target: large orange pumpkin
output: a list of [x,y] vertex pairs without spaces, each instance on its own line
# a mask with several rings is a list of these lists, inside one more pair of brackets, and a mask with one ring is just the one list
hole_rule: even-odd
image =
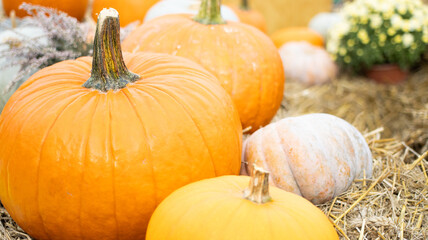
[[271,38],[277,47],[278,48],[279,48],[286,43],[290,42],[301,41],[305,41],[315,46],[324,47],[324,40],[322,36],[320,34],[313,30],[309,28],[303,27],[290,27],[292,28],[287,28],[281,29],[277,31],[271,35]]
[[94,0],[93,5],[92,15],[95,20],[99,12],[104,8],[113,8],[117,9],[117,11],[121,13],[120,20],[122,26],[125,26],[132,22],[137,21],[142,22],[145,16],[147,11],[159,0]]
[[338,236],[332,225],[322,211],[303,198],[275,187],[269,189],[268,172],[256,167],[252,178],[244,176],[226,176],[204,180],[183,187],[173,193],[164,200],[155,211],[150,221],[147,233],[147,240],[276,240],[339,240]]
[[20,17],[28,16],[27,12],[18,8],[24,2],[37,5],[40,5],[57,9],[67,13],[69,15],[78,19],[79,20],[83,20],[85,13],[87,9],[89,0],[3,0],[3,6],[6,14],[9,16],[11,10],[15,10],[17,16]]
[[238,15],[240,22],[248,24],[253,26],[266,33],[267,31],[267,27],[265,17],[259,12],[255,10],[250,8],[249,5],[248,0],[242,0],[240,6],[236,6],[232,5],[230,6],[234,12]]
[[217,76],[223,86],[232,97],[237,107],[244,128],[251,127],[252,132],[269,123],[280,106],[281,100],[283,96],[284,76],[281,59],[275,46],[267,36],[256,28],[238,22],[225,22],[220,16],[220,0],[203,0],[198,15],[194,17],[187,15],[170,15],[157,18],[138,27],[124,40],[123,47],[125,51],[149,51],[167,53],[188,58],[197,62]]
[[104,10],[100,15],[96,37],[94,58],[87,57],[59,63],[38,72],[23,84],[6,105],[0,117],[0,199],[15,221],[27,232],[36,239],[104,239],[143,239],[149,219],[156,206],[169,194],[177,188],[197,180],[223,175],[239,173],[242,132],[238,114],[231,99],[218,82],[216,78],[198,65],[186,59],[163,54],[146,53],[125,55],[123,61],[120,49],[118,14],[113,10]]

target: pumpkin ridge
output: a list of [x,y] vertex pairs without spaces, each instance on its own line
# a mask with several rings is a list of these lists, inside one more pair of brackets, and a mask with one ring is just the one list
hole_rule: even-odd
[[[282,80],[280,84],[277,82],[273,84],[279,84],[283,86],[274,88],[272,93],[268,96],[266,97],[269,99],[273,96],[277,96],[277,98],[271,100],[272,105],[270,106],[273,106],[272,110],[273,110],[275,114],[281,106],[282,99],[284,98],[284,91],[286,79],[285,75],[283,71],[282,62],[282,60],[279,54],[278,52],[277,58],[278,57],[280,68],[280,74],[278,75],[282,76]],[[266,46],[261,42],[260,37],[259,39],[255,39],[259,44],[260,47],[263,48]],[[262,74],[266,75],[267,71],[265,69]],[[261,79],[261,86],[263,86],[263,79]],[[264,123],[264,125],[269,124],[270,120],[269,121]],[[273,72],[273,69],[270,69],[271,73]],[[262,106],[260,106],[259,111],[261,110]],[[279,102],[279,105],[274,103]],[[263,98],[263,95],[261,95],[261,98]],[[265,99],[261,99],[265,101],[267,100]],[[264,37],[268,38],[267,36]],[[273,73],[276,74],[278,73]],[[274,106],[276,105],[277,107]]]
[[[346,184],[344,189],[336,190],[336,187],[334,188],[333,189],[334,193],[333,197],[336,197],[337,191],[339,192],[343,192],[345,190],[349,188],[349,187],[356,178],[361,171],[357,171],[359,167],[359,165],[355,162],[358,158],[353,154],[355,156],[351,157],[344,157],[347,159],[343,159],[346,164],[349,168],[350,169],[350,173],[349,178],[346,179]],[[355,151],[353,139],[353,136],[348,133],[348,131],[342,129],[340,132],[343,137],[343,141],[341,143],[341,147],[343,147],[347,146],[352,147],[354,153]],[[336,124],[344,127],[345,129],[345,124],[342,123],[345,123],[339,120]],[[360,170],[363,170],[365,168],[360,168]],[[337,186],[336,181],[335,182],[335,187],[336,185]],[[331,176],[335,177],[334,175]]]
[[[54,79],[56,75],[60,75],[60,71],[51,71],[54,67],[63,66],[65,62],[71,63],[74,60],[66,60],[66,61],[58,63],[55,64],[40,70],[35,73],[19,87],[20,91],[16,91],[13,95],[14,97],[21,96],[25,97],[29,95],[33,95],[33,92],[37,92],[43,90],[47,90],[47,88],[55,87],[58,88],[58,84],[57,82],[58,78]],[[34,84],[36,82],[40,82],[39,79],[43,79],[45,82],[49,78],[48,83],[41,84],[43,85],[38,84],[35,87]],[[72,81],[78,81],[75,79],[60,79],[65,83],[65,82],[69,83]],[[49,75],[45,74],[49,71]],[[54,92],[55,90],[49,90]],[[43,95],[39,95],[39,97],[41,96]],[[66,90],[69,91],[70,89]]]
[[202,133],[200,128],[193,117],[191,115],[188,111],[188,109],[183,106],[183,104],[174,97],[167,92],[152,85],[149,86],[152,88],[153,88],[162,93],[165,94],[175,102],[183,109],[187,116],[191,119],[203,141],[206,147],[210,157],[211,162],[213,167],[215,177],[216,176],[218,176],[216,168],[212,154],[211,150],[205,138]]
[[[261,113],[260,115],[262,101],[263,99],[263,94],[262,96],[263,90],[263,78],[261,77],[259,77],[259,84],[258,82],[259,90],[259,94],[257,104],[257,110],[255,115],[256,119],[255,123],[256,122],[258,122],[258,117],[259,119],[262,115]],[[260,45],[262,44],[255,38],[253,34],[248,34],[248,35],[253,37],[253,41],[262,49],[264,48],[264,45]],[[259,126],[256,126],[254,127],[259,128]],[[246,30],[245,27],[244,29]],[[265,74],[267,74],[266,72]]]
[[[89,139],[91,136],[90,134],[92,127],[95,114],[97,108],[100,100],[97,96],[97,100],[91,115],[92,115],[90,122],[89,121],[88,131],[86,135],[87,136],[86,138],[85,151],[83,160],[82,169],[86,169],[86,163],[88,159],[87,155],[89,151],[88,152],[89,143]],[[84,238],[83,233],[82,228],[83,230],[82,219],[82,205],[83,199],[82,194],[84,175],[84,171],[82,171],[79,187],[80,196],[79,199],[79,211],[78,209],[79,215],[79,221],[78,219],[79,225],[79,232],[82,239]]]
[[[363,171],[365,170],[366,166],[365,162],[363,162],[363,164],[361,167],[357,164],[354,162],[358,159],[361,159],[361,156],[360,158],[354,157],[356,158],[350,158],[353,160],[351,161],[354,167],[352,168],[354,171],[354,179],[356,179],[358,177],[362,177]],[[357,152],[356,150],[355,152],[355,147],[354,149],[355,143],[351,140],[355,139],[355,138],[352,133],[347,132],[349,131],[344,131],[344,134],[345,132],[347,138],[350,142],[355,156]],[[365,140],[364,135],[363,137],[360,133],[360,137]],[[354,128],[353,125],[352,127]],[[353,182],[352,180],[351,183]],[[343,123],[342,121],[341,123]],[[358,155],[359,157],[359,154]]]
[[[25,97],[29,95],[33,95],[34,93],[39,91],[37,88],[36,90],[28,91],[18,91],[13,94],[14,95],[12,99],[12,96],[8,102],[7,106],[11,104],[13,105],[10,107],[8,107],[8,109],[12,109],[16,107],[16,103],[17,104],[21,103],[16,101],[12,102],[12,100],[16,98],[16,96],[20,96],[20,94],[24,94],[26,95],[22,95]],[[25,108],[27,104],[31,104],[34,102],[40,101],[39,100],[39,98],[44,98],[47,96],[53,95],[52,94],[52,92],[56,92],[58,90],[55,88],[51,89],[43,89],[46,91],[35,97],[31,99],[32,100],[26,102],[26,104],[22,104],[20,109]],[[76,90],[74,89],[72,90],[67,90],[68,93],[68,91],[72,92],[76,92]],[[3,112],[6,112],[6,108],[5,109],[4,107]],[[79,93],[81,92],[77,91],[78,94],[81,94]],[[42,105],[39,106],[39,107],[40,108]]]
[[[246,124],[255,127],[254,131],[261,126],[268,124],[270,121],[265,119],[264,115],[259,113],[263,110],[262,104],[265,103],[265,108],[269,108],[272,109],[272,112],[276,112],[281,104],[274,104],[283,99],[283,93],[279,91],[283,91],[284,87],[280,89],[276,88],[271,88],[274,90],[268,96],[264,96],[264,89],[263,85],[265,80],[265,75],[272,75],[277,73],[272,71],[274,69],[268,68],[270,69],[264,69],[258,78],[257,88],[251,93],[254,94],[254,92],[259,94],[257,97],[257,105],[255,113],[251,116],[251,123]],[[247,40],[248,42],[250,38],[255,50],[256,49],[262,49],[266,48],[265,43],[263,43],[259,35],[254,33],[254,27],[243,24],[229,23],[228,27],[229,26],[234,27],[239,24],[240,26],[240,30],[242,30],[248,38]],[[258,127],[253,125],[258,122],[261,124]],[[254,78],[254,74],[251,75],[246,78]],[[273,99],[272,96],[276,96],[280,99]],[[273,104],[266,105],[266,103],[268,101]],[[264,61],[266,56],[267,55],[263,55]],[[246,79],[241,79],[241,81],[246,81]],[[275,110],[275,105],[279,106]],[[268,38],[267,35],[263,37]],[[259,61],[260,64],[263,61]],[[247,65],[246,67],[252,67]],[[284,79],[281,80],[284,81]],[[256,86],[256,84],[253,85]]]
[[[231,211],[229,216],[231,217],[225,219],[235,219],[234,217],[245,204],[245,202],[243,201],[239,201],[239,203],[237,207],[232,210],[234,211]],[[226,225],[221,228],[220,226],[219,229],[226,229],[229,224],[229,226],[231,225],[230,222],[224,221],[224,222]],[[230,199],[225,197],[226,201]],[[240,189],[242,188],[240,187],[239,187]]]
[[[319,166],[314,170],[318,172],[307,173],[303,172],[296,172],[300,175],[303,175],[318,178],[317,180],[323,179],[327,180],[331,180],[335,183],[335,179],[331,171],[329,166],[326,167],[326,163],[322,161],[314,161]],[[328,190],[328,188],[320,189],[312,188],[319,192],[315,193],[317,194],[312,193],[308,193],[312,196],[307,196],[307,192],[302,192],[302,196],[307,199],[313,202],[315,198],[317,198],[323,200],[329,198],[324,190]],[[299,181],[303,181],[306,186],[310,185],[311,187],[315,184],[313,182],[309,183],[307,179],[301,178],[297,176],[296,180],[299,184]],[[298,134],[292,134],[292,136],[295,136],[294,140],[298,140],[299,144],[305,141],[302,139],[302,135],[305,135],[301,132]],[[312,134],[315,130],[307,127],[300,130],[307,131],[311,133],[310,137],[314,138],[317,136]],[[297,122],[296,117],[292,117],[296,125],[302,125],[302,122]],[[313,175],[316,173],[319,173],[320,169],[324,170],[324,174]],[[292,123],[284,121],[286,127]],[[301,190],[306,187],[301,187],[302,182],[300,185]],[[288,142],[285,143],[289,146],[291,144]],[[291,165],[294,171],[294,166],[292,163]],[[286,129],[290,129],[295,130],[291,128]],[[312,127],[310,124],[309,127]],[[311,163],[314,163],[312,160]],[[295,173],[293,170],[293,174]],[[336,190],[332,190],[333,192]]]
[[[184,43],[183,39],[191,39],[195,33],[199,32],[196,29],[189,32],[188,31],[189,35],[178,34],[182,31],[184,31],[188,28],[194,28],[195,26],[191,21],[193,20],[187,17],[186,22],[188,24],[184,25],[184,24],[180,26],[177,27],[175,24],[171,24],[171,28],[175,28],[173,29],[177,32],[176,36],[182,37],[180,39],[176,39],[176,42],[179,44],[174,43],[175,46],[176,44],[176,52],[172,55],[176,56],[180,56],[181,55],[177,55],[182,48],[183,50],[183,47],[181,47],[180,43]],[[205,49],[202,47],[204,46],[204,42],[201,42],[200,45],[201,49]],[[179,45],[180,47],[181,48],[177,49]],[[164,35],[165,38],[168,35]],[[163,40],[159,39],[160,42]],[[190,59],[193,61],[193,59],[189,58]],[[187,42],[186,45],[188,44]]]
[[[205,94],[208,94],[214,98],[219,102],[223,102],[217,95],[213,94],[212,95],[211,87],[213,87],[213,86],[207,87],[199,81],[193,78],[185,78],[187,79],[182,79],[189,83],[191,83],[197,86],[201,89],[203,89]],[[149,82],[151,83],[145,86],[157,86],[157,83],[155,82]],[[207,72],[209,75],[214,77],[211,73]],[[240,138],[239,134],[238,133],[237,138]],[[212,85],[212,82],[210,82],[210,85]],[[214,86],[216,87],[218,87],[219,86]],[[231,102],[232,104],[234,103],[232,102]],[[206,69],[205,71],[207,71]],[[170,74],[169,76],[171,76]]]
[[[47,90],[46,92],[42,94],[35,98],[31,99],[31,101],[24,103],[26,104],[21,104],[21,108],[17,111],[12,118],[12,120],[16,117],[17,113],[21,112],[22,108],[24,108],[27,104],[39,101],[39,97],[47,95],[51,95],[50,91]],[[8,187],[8,193],[10,197],[9,185],[8,181],[9,177],[6,177],[6,184]],[[14,108],[16,104],[21,103],[16,101],[11,104],[13,104],[12,107],[7,107],[10,108]],[[9,161],[10,160],[6,159],[7,162],[4,164],[8,167],[6,168],[9,169]],[[23,125],[25,126],[26,125],[29,118],[24,118],[26,119]],[[0,125],[3,125],[3,119],[0,119]],[[46,104],[41,104],[37,107],[40,108],[42,107]],[[35,111],[31,113],[29,113],[30,117]],[[9,172],[10,171],[5,172],[8,174]],[[17,92],[20,93],[21,93],[21,91]],[[32,92],[28,93],[31,94],[31,93]],[[43,102],[46,103],[46,102],[47,101]],[[17,137],[13,138],[16,139],[16,138]],[[5,112],[4,110],[3,112]],[[14,139],[13,141],[15,141]]]
[[[191,211],[189,211],[183,214],[178,218],[176,222],[179,223],[169,229],[169,234],[168,232],[167,238],[171,238],[170,237],[174,232],[174,231],[178,226],[179,228],[180,223],[183,223],[183,221],[182,221],[185,217],[191,213]],[[197,203],[193,205],[195,208],[199,206],[199,205],[203,205],[206,203],[203,201],[198,201]],[[209,191],[208,194],[210,193]],[[187,196],[186,194],[185,196]]]
[[[262,150],[259,143],[260,142],[262,141],[261,134],[260,132],[256,132],[250,136],[253,136],[252,140],[250,144],[251,144],[252,142],[255,147],[255,152],[257,153]],[[265,155],[261,153],[260,158],[256,158],[253,163],[246,162],[247,172],[248,176],[252,177],[251,176],[252,172],[252,164],[254,164],[260,166],[259,163],[260,165],[259,160],[260,162],[263,160],[264,163],[265,161]],[[266,167],[264,164],[262,167]],[[263,159],[261,159],[262,157]]]
[[[141,25],[126,38],[123,45],[125,50],[155,51],[178,55],[189,58],[203,66],[212,74],[218,77],[226,91],[231,95],[232,90],[238,92],[232,98],[240,114],[241,123],[244,123],[243,129],[251,125],[246,122],[252,122],[252,133],[259,127],[268,124],[278,109],[283,95],[283,71],[280,58],[274,45],[268,37],[253,27],[233,22],[227,22],[227,25],[205,25],[197,23],[187,16],[179,15],[171,15],[158,18]],[[232,89],[233,84],[243,85],[239,88]],[[253,61],[257,64],[254,71],[251,65]],[[240,76],[234,84],[234,75]],[[262,79],[253,79],[255,74]],[[264,92],[260,94],[260,84]],[[259,119],[263,119],[263,123],[255,121]],[[271,101],[273,93],[277,95]],[[165,26],[165,29],[160,30],[160,26]],[[262,98],[267,102],[259,102]],[[176,29],[183,29],[179,33]],[[178,50],[177,45],[182,45]],[[139,48],[135,45],[141,44]],[[253,38],[247,35],[254,35]],[[256,43],[254,39],[259,39]],[[242,44],[237,44],[238,40]],[[171,26],[175,28],[170,30]],[[260,54],[252,53],[253,51]]]
[[275,135],[279,142],[280,149],[284,154],[285,158],[287,162],[287,166],[288,166],[293,176],[292,178],[296,185],[301,196],[303,196],[303,191],[302,193],[301,187],[298,181],[295,176],[295,169],[294,169],[292,164],[290,164],[289,157],[286,150],[285,149],[284,143],[281,139],[278,132],[279,131],[276,124],[273,124],[274,131]]
[[[204,93],[208,94],[214,98],[219,102],[224,102],[217,96],[218,95],[212,94],[211,87],[208,87],[199,81],[198,81],[192,77],[193,78],[187,77],[189,78],[181,79],[181,80],[191,83],[199,87],[199,88],[204,90]],[[143,86],[151,86],[155,87],[157,86],[157,82],[153,81],[151,81],[147,84]],[[139,86],[134,89],[138,89],[141,90],[140,87],[141,86],[142,86],[140,82],[136,82],[136,84],[134,85]],[[211,73],[204,69],[209,75],[214,77]],[[236,138],[239,139],[240,137],[239,133],[237,133]],[[209,84],[212,85],[212,83],[210,80]],[[168,76],[173,76],[169,74]],[[148,79],[149,79],[149,77],[145,78]],[[200,74],[199,71],[198,74]]]
[[[258,158],[254,163],[254,165],[258,166],[261,168],[265,169],[269,172],[271,172],[271,170],[269,164],[264,164],[262,163],[266,163],[266,158],[265,154],[262,154],[259,156],[264,159],[260,159],[261,161],[261,162],[257,164],[257,160],[259,160]],[[261,149],[259,150],[263,153],[263,148],[264,148],[262,144],[260,143],[262,143],[264,139],[263,140],[264,135],[263,137],[264,132],[260,132],[260,133],[257,139],[257,147]],[[251,170],[248,173],[252,180],[254,170],[254,166],[251,166]],[[260,164],[263,164],[263,166],[260,166]]]
[[[243,201],[239,201],[237,205],[233,210],[228,213],[230,213],[228,218],[226,217],[223,218],[225,219],[235,219],[234,216],[238,213],[241,208],[245,206],[245,202]],[[220,202],[221,201],[225,201],[224,205],[227,205],[231,203],[226,203],[231,200],[229,193],[227,193],[223,191],[219,192],[225,195],[222,198],[218,197],[216,199],[217,204],[219,208],[223,207],[219,204]],[[231,225],[230,222],[226,221],[223,221],[224,226],[218,226],[218,229],[227,229],[227,227]],[[211,239],[209,240],[213,240],[215,239]],[[243,197],[241,196],[240,196],[241,198]],[[206,202],[208,202],[207,199]],[[242,189],[241,187],[240,189]],[[217,210],[216,212],[218,212]]]
[[[284,208],[276,204],[275,204],[270,205],[278,211],[275,211],[287,217],[287,218],[291,220],[288,222],[293,222],[298,226],[300,230],[297,231],[300,233],[306,235],[305,238],[307,240],[314,240],[307,237],[307,234],[305,230],[300,222],[296,222],[296,219],[291,216],[291,214],[287,212],[287,211],[293,211],[293,213],[297,213],[296,212],[295,210],[294,212],[292,208],[287,208],[287,210],[286,212]],[[280,202],[282,202],[281,200]],[[319,240],[318,238],[317,240]]]
[[[5,183],[7,187],[7,196],[11,196],[10,186],[9,181],[10,176],[9,178],[10,170],[9,172],[10,166],[10,159],[6,159],[4,165],[6,166],[6,170]],[[43,95],[51,95],[50,91],[46,91],[48,92],[44,93],[38,97],[31,99],[31,101],[24,103],[26,104],[21,104],[21,108],[17,109],[17,112],[21,112],[22,108],[26,106],[29,103],[35,102],[39,101],[39,97]],[[31,121],[31,117],[26,117],[23,123],[22,127],[26,126],[29,122],[30,119]],[[46,105],[49,101],[45,101],[40,104],[39,104],[37,109],[39,109]],[[28,116],[33,116],[34,113],[35,115],[37,111],[33,111],[33,112],[28,113]],[[14,114],[11,120],[14,120],[17,116],[19,114]],[[1,118],[0,121],[0,125],[3,126],[3,118]],[[16,135],[12,142],[15,142],[18,137],[18,135]],[[13,214],[14,216],[14,211],[9,210],[12,216]],[[16,106],[14,105],[19,103],[18,102],[14,102],[12,106]],[[6,206],[5,202],[2,203]]]
[[112,182],[113,202],[113,217],[115,222],[116,230],[116,239],[120,239],[119,236],[119,227],[117,215],[117,202],[116,198],[117,194],[116,193],[116,188],[115,173],[116,163],[115,165],[116,159],[114,153],[113,141],[112,132],[112,109],[111,102],[115,99],[109,98],[108,95],[106,99],[108,103],[108,112],[109,110],[108,119],[108,129],[107,127],[108,133],[108,138],[107,138],[109,146],[109,150],[111,158],[112,164]]
[[90,95],[90,93],[88,93],[77,97],[72,100],[61,110],[59,112],[46,132],[42,140],[40,150],[39,159],[37,167],[37,173],[36,186],[37,186],[36,190],[36,194],[37,206],[38,210],[37,211],[41,221],[40,220],[43,231],[48,238],[48,239],[52,239],[46,230],[45,220],[41,214],[40,205],[39,192],[40,192],[39,188],[40,170],[41,163],[43,159],[42,154],[43,156],[43,150],[45,147],[46,140],[57,121],[67,109],[69,107],[74,103],[86,96]]
[[[205,199],[201,199],[196,202],[193,206],[193,208],[198,209],[198,206],[202,205],[206,205],[206,202],[211,201],[209,202],[214,201],[214,197],[216,202],[219,202],[224,199],[227,200],[230,198],[223,190],[215,189],[211,190],[211,189],[206,192],[206,194],[211,195],[211,199],[209,200]],[[169,229],[169,232],[166,239],[170,239],[170,236],[174,233],[173,229],[180,227],[180,224],[184,223],[183,222],[182,220],[189,215],[193,214],[192,211],[187,211],[178,218],[176,222],[179,223],[174,226],[174,227]],[[225,195],[219,196],[212,196],[214,191],[215,192],[220,192],[218,193],[223,194]],[[186,194],[181,196],[188,198],[192,198],[192,195],[191,195],[187,193]],[[212,238],[208,238],[206,239],[213,240]],[[243,206],[243,203],[239,204]],[[212,212],[216,213],[216,210]]]
[[[134,111],[143,129],[145,138],[147,139],[148,134],[146,128],[140,115],[135,106],[135,100],[132,96],[127,94],[128,92],[129,94],[129,89],[125,89],[124,91],[121,91],[126,97],[128,99],[129,103]],[[151,166],[153,183],[154,189],[154,196],[155,204],[157,207],[158,203],[157,184],[155,170],[153,160],[149,157],[150,161],[149,161]],[[143,92],[148,95],[150,94],[137,88],[135,88],[136,92],[138,90]],[[144,152],[150,156],[150,152],[151,151],[148,151]]]
[[[332,163],[332,159],[328,157],[324,150],[320,153],[325,156],[323,157],[327,160],[325,161],[320,161],[320,162],[323,167],[326,176],[330,176],[328,177],[333,180],[334,186],[336,186],[338,185],[337,176],[334,174],[332,173],[337,172],[337,169],[333,169],[333,167],[337,167],[336,164]],[[336,188],[333,188],[331,194],[332,195],[324,195],[324,199],[328,199],[333,198],[336,196],[336,192],[337,192]],[[322,143],[323,141],[316,135],[313,136],[316,141],[317,142]],[[317,131],[320,128],[315,128],[313,132]]]
[[[74,60],[67,60],[53,64],[53,65],[43,68],[36,72],[26,81],[20,86],[21,90],[25,89],[29,86],[31,86],[34,82],[38,82],[39,79],[44,78],[42,79],[50,78],[54,76],[59,76],[63,77],[63,72],[68,72],[75,78],[71,79],[67,79],[68,84],[73,81],[79,81],[79,86],[85,82],[79,78],[80,73],[76,73],[75,69],[69,68],[70,64],[79,69],[85,70],[86,73],[86,69],[91,69],[91,63],[88,63],[88,59],[92,57],[80,57]],[[57,82],[58,79],[54,79],[48,82]],[[49,72],[49,75],[47,76],[46,72]],[[40,89],[41,87],[39,84],[38,86]],[[83,64],[88,65],[84,66]],[[60,79],[63,80],[65,79]]]

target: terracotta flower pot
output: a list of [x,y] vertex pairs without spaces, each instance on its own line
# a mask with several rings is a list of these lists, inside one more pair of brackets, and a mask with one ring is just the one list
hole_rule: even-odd
[[398,65],[394,64],[379,64],[381,65],[376,65],[366,72],[366,76],[371,79],[379,83],[390,84],[397,84],[402,82],[406,79],[408,75],[408,71],[402,70]]

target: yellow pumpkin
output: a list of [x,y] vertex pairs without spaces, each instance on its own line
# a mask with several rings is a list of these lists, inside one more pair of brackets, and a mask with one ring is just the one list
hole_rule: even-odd
[[322,211],[300,196],[282,190],[275,187],[269,189],[268,172],[255,166],[253,177],[241,176],[226,176],[199,181],[181,188],[173,193],[164,200],[155,211],[149,223],[146,240],[276,240],[339,240],[338,236],[332,225]]

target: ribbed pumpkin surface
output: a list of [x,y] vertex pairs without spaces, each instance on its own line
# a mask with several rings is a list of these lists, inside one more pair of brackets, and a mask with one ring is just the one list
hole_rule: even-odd
[[203,180],[183,187],[173,193],[161,203],[154,213],[150,221],[147,233],[147,240],[339,240],[337,233],[323,212],[306,200],[292,193],[286,192],[275,187],[270,187],[270,195],[272,200],[266,203],[258,204],[244,198],[244,191],[248,186],[250,178],[245,176],[225,176],[221,177]]
[[92,58],[83,58],[73,61],[65,61],[44,69],[32,76],[11,98],[0,117],[0,199],[17,223],[35,239],[144,239],[147,223],[157,204],[174,190],[196,180],[228,174],[238,174],[240,166],[241,129],[238,115],[230,98],[213,76],[199,66],[185,59],[158,54],[124,55],[129,70],[140,75],[141,79],[120,90],[104,93],[82,87],[83,83],[90,77]]
[[142,25],[132,32],[122,44],[124,51],[147,51],[167,53],[188,58],[199,63],[218,78],[222,85],[231,96],[239,112],[243,128],[252,127],[252,132],[269,123],[279,108],[282,99],[285,79],[281,60],[278,52],[270,39],[260,31],[248,25],[234,22],[227,22],[227,24],[219,24],[205,25],[192,20],[192,16],[184,15],[170,15],[157,18]]

